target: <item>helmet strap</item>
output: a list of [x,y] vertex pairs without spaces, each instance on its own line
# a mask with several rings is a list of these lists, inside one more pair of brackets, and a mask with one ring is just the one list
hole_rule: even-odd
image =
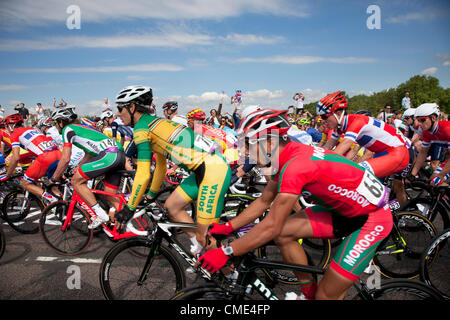
[[340,117],[338,118],[336,114],[334,112],[333,115],[337,121],[338,125],[337,123],[337,129],[339,129],[340,130],[342,126],[341,121],[342,123],[342,121],[346,115],[346,114],[345,110],[343,110]]

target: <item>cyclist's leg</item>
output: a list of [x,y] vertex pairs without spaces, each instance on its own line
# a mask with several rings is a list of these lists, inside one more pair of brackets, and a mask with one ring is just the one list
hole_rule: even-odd
[[197,202],[197,222],[198,224],[196,234],[198,242],[203,246],[205,246],[205,238],[209,225],[212,223],[218,222],[222,213],[225,195],[229,188],[231,177],[231,170],[225,159],[220,155],[214,154],[206,157],[204,162],[195,172],[199,187]]
[[407,166],[401,171],[395,174],[394,177],[393,185],[393,189],[398,200],[400,204],[401,205],[402,205],[407,202],[407,197],[403,180],[406,178],[414,166],[415,162],[415,153],[413,148],[412,146],[409,150],[409,162]]
[[363,162],[359,164],[366,168],[368,168],[374,173],[376,177],[381,178],[387,177],[405,169],[409,163],[409,154],[408,147],[402,146],[393,148],[383,156],[373,158]]

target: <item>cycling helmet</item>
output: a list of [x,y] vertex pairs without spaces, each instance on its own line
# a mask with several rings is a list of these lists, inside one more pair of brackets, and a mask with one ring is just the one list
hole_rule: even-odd
[[197,108],[199,109],[194,109],[188,112],[186,116],[189,120],[193,119],[194,120],[198,120],[202,121],[205,120],[206,116],[205,112],[201,109]]
[[152,89],[149,87],[137,85],[129,86],[121,90],[116,97],[116,104],[128,104],[132,102],[135,104],[149,109],[153,99]]
[[24,121],[24,120],[21,115],[17,113],[18,114],[13,114],[6,117],[4,120],[6,124],[18,124]]
[[298,120],[297,123],[299,125],[304,125],[311,124],[311,121],[308,119],[306,118],[302,118]]
[[357,111],[353,114],[358,114],[365,115],[371,117],[372,115],[372,113],[368,110],[359,110]]
[[72,122],[77,119],[77,113],[76,115],[74,111],[75,107],[73,106],[68,106],[70,107],[65,107],[57,109],[51,116],[51,119],[54,121],[61,120],[65,120],[71,122]]
[[101,131],[101,130],[104,125],[102,121],[98,121],[95,125],[96,128]]
[[243,119],[247,117],[250,114],[258,110],[261,110],[261,107],[258,105],[249,105],[242,110],[241,115],[241,119]]
[[38,128],[44,127],[44,126],[48,127],[52,127],[53,126],[53,122],[51,118],[49,117],[44,117],[38,121]]
[[169,101],[165,103],[162,107],[163,110],[167,110],[169,109],[173,111],[177,110],[178,108],[178,103],[175,101]]
[[438,105],[435,103],[425,103],[421,105],[415,110],[414,116],[417,117],[422,117],[431,116],[432,114],[436,114],[436,116],[439,116],[440,113]]
[[104,120],[106,118],[110,118],[114,116],[113,112],[108,110],[108,111],[103,112],[101,115],[101,120]]
[[406,110],[405,110],[402,116],[402,120],[403,119],[406,117],[414,117],[415,115],[416,108],[410,108]]
[[316,113],[319,115],[334,113],[336,110],[346,108],[348,107],[348,102],[343,92],[342,91],[339,91],[332,93],[322,98],[319,102],[316,108]]
[[242,120],[240,124],[238,129],[237,134],[240,138],[252,138],[250,139],[258,138],[264,135],[269,134],[276,133],[281,136],[285,136],[291,125],[287,117],[287,110],[280,110],[262,109],[252,113]]

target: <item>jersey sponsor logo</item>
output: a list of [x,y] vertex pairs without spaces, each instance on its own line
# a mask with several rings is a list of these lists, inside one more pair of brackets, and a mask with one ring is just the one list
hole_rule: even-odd
[[324,160],[325,158],[325,149],[324,149],[320,147],[314,146],[313,157],[319,158],[320,160]]
[[344,262],[351,266],[354,266],[361,254],[363,252],[372,245],[372,244],[377,238],[384,229],[384,227],[380,225],[378,225],[373,228],[375,229],[371,231],[371,232],[367,234],[357,242],[349,252],[344,259]]
[[211,188],[208,186],[204,186],[202,187],[200,195],[199,208],[198,210],[204,212],[212,214],[214,206],[216,194],[217,194],[218,184],[211,186]]
[[334,184],[330,184],[328,188],[329,191],[338,194],[343,197],[346,197],[356,202],[364,208],[365,207],[370,203],[367,199],[358,193],[357,191],[351,190],[337,186]]

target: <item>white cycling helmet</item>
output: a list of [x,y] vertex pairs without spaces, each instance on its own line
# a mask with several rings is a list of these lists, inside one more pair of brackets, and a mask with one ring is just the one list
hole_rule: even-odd
[[104,120],[105,118],[109,118],[114,116],[113,112],[108,110],[108,111],[103,112],[101,116],[101,120]]
[[435,103],[425,103],[421,105],[415,110],[415,112],[414,116],[417,117],[424,117],[429,116],[433,114],[436,114],[436,116],[439,116],[440,113],[438,105]]
[[402,120],[403,119],[406,117],[414,117],[416,109],[417,108],[410,108],[406,110],[405,110],[402,116]]
[[138,105],[145,107],[149,109],[153,99],[152,90],[150,87],[143,86],[137,85],[129,86],[121,90],[116,97],[116,103],[121,104],[127,104],[132,102]]
[[261,109],[262,108],[258,105],[249,105],[242,110],[241,115],[241,119],[243,119],[247,117],[250,114],[256,111]]
[[60,108],[53,112],[52,116],[51,114],[51,119],[55,121],[60,120],[66,120],[71,122],[77,119],[77,114],[74,113],[75,106],[70,106],[66,107]]

